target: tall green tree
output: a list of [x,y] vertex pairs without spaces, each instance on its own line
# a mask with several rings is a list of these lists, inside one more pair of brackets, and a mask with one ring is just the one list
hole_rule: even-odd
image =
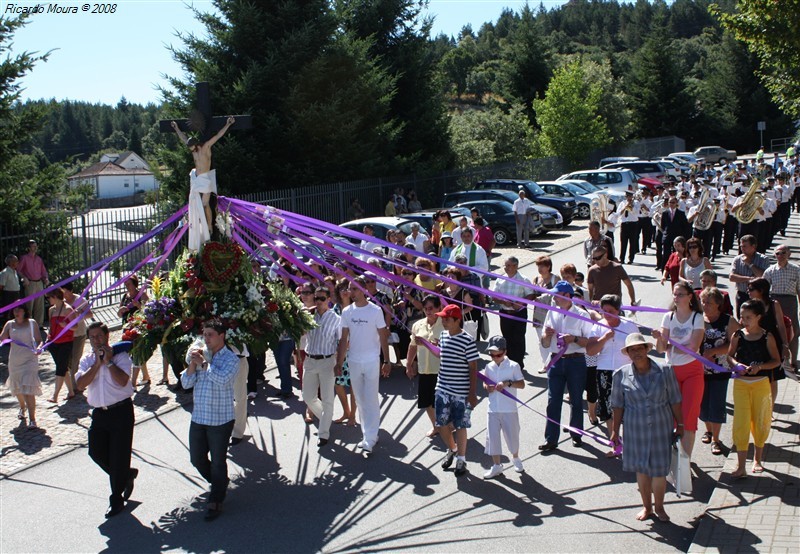
[[528,121],[524,107],[516,104],[506,113],[498,105],[485,110],[468,110],[462,113],[452,113],[450,121],[450,133],[452,137],[456,168],[490,165],[499,162],[525,159],[532,155],[532,143],[533,131]]
[[47,60],[48,55],[25,52],[13,55],[9,52],[15,32],[26,24],[23,18],[10,19],[2,17],[0,21],[0,96],[0,193],[0,221],[14,229],[32,228],[45,217],[43,200],[53,197],[63,180],[63,173],[60,168],[43,165],[41,159],[31,153],[30,144],[32,137],[42,124],[45,108],[41,105],[22,106],[19,101],[22,89],[21,79],[32,70],[37,63]]
[[644,138],[671,135],[683,136],[692,124],[693,110],[691,99],[685,89],[684,77],[674,55],[675,49],[671,39],[661,30],[656,30],[645,42],[632,59],[631,70],[626,80],[626,91],[630,99],[636,125],[637,136]]
[[757,73],[767,87],[776,103],[788,114],[800,118],[800,0],[738,0],[734,12],[724,12],[718,3],[711,6],[711,11],[721,19],[723,25],[734,34],[737,39],[745,42],[750,50],[759,58],[760,64]]
[[587,83],[586,75],[579,61],[574,61],[556,71],[543,99],[534,101],[534,106],[537,116],[537,122],[540,127],[539,142],[544,155],[565,157],[573,167],[583,163],[591,150],[605,146],[612,141],[605,121],[600,113],[600,103],[603,93],[598,83]]

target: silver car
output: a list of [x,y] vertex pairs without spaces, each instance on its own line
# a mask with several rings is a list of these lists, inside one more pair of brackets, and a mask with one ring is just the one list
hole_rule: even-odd
[[577,205],[577,217],[583,219],[589,219],[591,211],[591,201],[598,193],[586,193],[586,191],[572,181],[537,181],[537,183],[546,193],[574,199]]
[[608,189],[623,192],[630,190],[638,190],[638,177],[633,171],[626,169],[599,169],[597,170],[585,170],[577,171],[560,176],[556,181],[575,180],[582,180],[587,181],[592,184],[601,189]]

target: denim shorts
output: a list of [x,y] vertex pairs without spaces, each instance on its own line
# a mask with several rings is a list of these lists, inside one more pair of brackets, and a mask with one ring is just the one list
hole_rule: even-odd
[[435,404],[436,424],[441,427],[452,423],[455,429],[466,429],[471,427],[470,415],[472,410],[468,408],[464,398],[456,396],[437,390],[435,394]]

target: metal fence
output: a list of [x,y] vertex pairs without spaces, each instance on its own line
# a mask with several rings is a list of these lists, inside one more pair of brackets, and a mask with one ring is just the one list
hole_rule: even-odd
[[349,220],[348,211],[352,198],[357,198],[367,216],[383,215],[385,206],[395,189],[402,189],[406,193],[414,189],[424,208],[440,207],[445,193],[468,189],[480,180],[495,178],[511,178],[541,180],[553,179],[568,171],[566,163],[562,158],[549,158],[525,160],[492,165],[439,172],[431,174],[419,174],[341,182],[297,188],[267,191],[242,195],[237,198],[251,202],[270,205],[276,208],[311,217],[331,223],[339,223]]
[[[554,178],[568,170],[561,158],[545,158],[448,171],[425,175],[410,175],[343,182],[289,189],[267,191],[239,196],[244,200],[264,204],[332,223],[340,223],[349,219],[347,213],[352,198],[358,198],[368,216],[383,215],[385,205],[395,189],[415,190],[424,207],[440,207],[445,193],[469,188],[482,179],[495,178],[513,178],[541,180]],[[15,229],[0,222],[0,260],[10,253],[20,256],[26,252],[28,239],[35,239],[53,282],[72,276],[119,251],[141,238],[156,225],[171,215],[159,204],[111,209],[94,210],[84,214],[52,213],[37,228]],[[123,273],[131,269],[161,243],[174,227],[127,253],[100,276],[90,292],[96,311],[117,306],[123,294],[122,287],[99,294]],[[161,269],[170,270],[178,254],[174,253]],[[76,288],[85,286],[94,273],[76,284]]]

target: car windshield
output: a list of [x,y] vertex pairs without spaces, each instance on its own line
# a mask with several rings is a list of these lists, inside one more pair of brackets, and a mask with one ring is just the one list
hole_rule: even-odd
[[546,194],[544,190],[536,183],[532,181],[527,183],[528,188],[531,190],[533,194],[537,195],[541,195]]
[[602,190],[591,183],[584,181],[579,183],[575,183],[575,186],[589,193],[601,191]]
[[563,186],[568,190],[573,193],[577,195],[583,195],[586,191],[579,186],[573,183],[564,183]]

